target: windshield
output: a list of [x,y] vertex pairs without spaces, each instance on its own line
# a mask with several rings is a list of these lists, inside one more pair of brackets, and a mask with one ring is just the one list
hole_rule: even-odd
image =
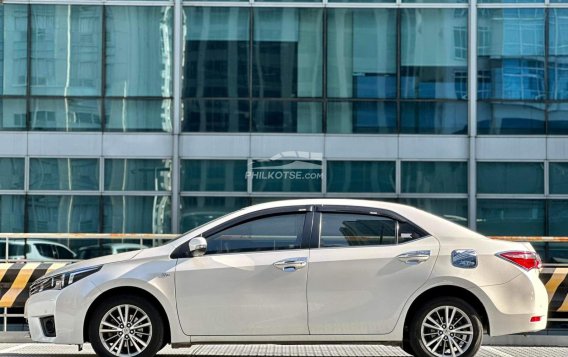
[[177,241],[182,238],[184,238],[193,234],[193,232],[197,231],[201,229],[205,226],[215,222],[220,221],[224,219],[228,216],[242,211],[246,208],[242,208],[242,209],[228,213],[222,214],[216,218],[210,220],[193,228],[170,241],[165,244],[169,244]]

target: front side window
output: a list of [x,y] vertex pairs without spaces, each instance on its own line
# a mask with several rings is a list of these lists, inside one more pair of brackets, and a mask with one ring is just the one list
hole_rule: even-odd
[[303,229],[305,218],[305,214],[301,213],[263,217],[239,224],[207,237],[208,246],[206,254],[235,253],[270,251],[288,249],[297,249],[301,247]]
[[363,246],[372,246],[392,244],[396,244],[396,237],[397,223],[395,220],[385,217],[360,214],[328,213],[322,214],[322,223],[320,243],[320,247],[340,247]]

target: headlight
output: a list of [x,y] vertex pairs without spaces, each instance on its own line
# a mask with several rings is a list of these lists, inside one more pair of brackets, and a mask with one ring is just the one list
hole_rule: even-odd
[[96,267],[91,267],[79,269],[48,277],[46,278],[40,278],[33,283],[30,287],[30,296],[43,291],[50,290],[60,290],[86,277],[99,271],[103,266],[94,266]]

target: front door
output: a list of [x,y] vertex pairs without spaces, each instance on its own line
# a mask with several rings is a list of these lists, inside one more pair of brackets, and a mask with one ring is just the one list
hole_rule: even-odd
[[176,269],[176,297],[179,317],[184,333],[193,336],[279,335],[292,334],[297,335],[308,334],[306,293],[309,253],[304,233],[310,233],[313,216],[311,212],[297,209],[291,212],[282,212],[257,217],[236,223],[211,234],[203,234],[209,244],[205,256],[180,259]]

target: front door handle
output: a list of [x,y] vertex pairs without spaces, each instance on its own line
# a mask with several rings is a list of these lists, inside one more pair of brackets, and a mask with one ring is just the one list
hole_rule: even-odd
[[402,262],[409,265],[416,265],[422,263],[426,261],[430,258],[431,254],[431,251],[427,250],[423,250],[419,251],[414,251],[401,254],[396,257]]
[[278,261],[274,263],[273,264],[274,267],[281,270],[285,272],[293,272],[297,270],[301,269],[307,266],[307,261],[308,261],[307,257],[296,257],[294,258],[290,258]]

